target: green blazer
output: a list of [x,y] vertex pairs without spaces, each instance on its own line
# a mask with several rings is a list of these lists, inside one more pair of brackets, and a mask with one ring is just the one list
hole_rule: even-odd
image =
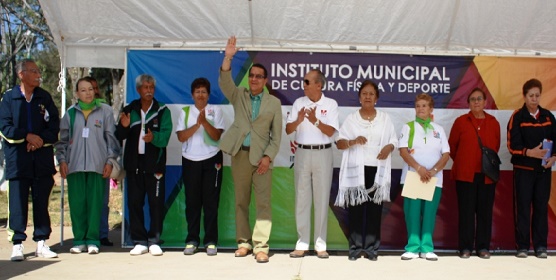
[[256,166],[259,160],[265,155],[269,156],[272,162],[269,168],[272,168],[274,160],[279,150],[282,132],[282,113],[280,100],[266,92],[261,93],[261,102],[259,114],[255,120],[251,122],[251,114],[252,108],[249,90],[243,87],[237,87],[231,77],[231,71],[224,71],[220,70],[219,85],[222,91],[234,109],[234,121],[221,138],[219,147],[224,152],[233,156],[239,151],[247,134],[251,133],[251,143],[249,156],[249,160],[252,165]]

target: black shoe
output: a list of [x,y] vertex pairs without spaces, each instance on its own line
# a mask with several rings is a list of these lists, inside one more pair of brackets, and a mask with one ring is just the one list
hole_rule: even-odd
[[547,257],[547,252],[543,250],[540,250],[536,252],[536,257],[539,258],[546,259]]
[[377,261],[377,257],[379,257],[375,254],[372,254],[368,255],[365,257],[371,261]]
[[528,251],[526,250],[518,250],[516,254],[516,257],[519,258],[527,258],[528,254]]
[[356,261],[357,259],[357,257],[355,256],[350,255],[348,258],[350,261]]
[[114,245],[113,242],[112,242],[107,238],[103,238],[100,240],[100,244],[103,246],[112,246]]

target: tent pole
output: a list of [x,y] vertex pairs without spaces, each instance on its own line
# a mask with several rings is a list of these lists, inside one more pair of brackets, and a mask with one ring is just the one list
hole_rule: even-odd
[[254,46],[254,39],[253,22],[253,15],[252,4],[252,0],[248,0],[249,4],[249,18],[251,33],[251,46]]
[[[61,65],[61,72],[59,84],[59,89],[61,88],[62,95],[61,96],[61,116],[63,117],[66,111],[66,77],[67,73],[66,68],[66,58],[65,45],[62,46]],[[64,205],[65,185],[65,179],[61,178],[61,192],[60,219],[60,245],[63,246],[64,244]]]

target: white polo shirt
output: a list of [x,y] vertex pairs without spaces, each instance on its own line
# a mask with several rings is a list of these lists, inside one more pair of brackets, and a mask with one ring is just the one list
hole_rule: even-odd
[[[450,148],[444,130],[441,126],[433,122],[429,123],[435,128],[433,130],[427,129],[426,135],[424,128],[415,121],[414,128],[415,128],[412,149],[410,153],[419,164],[428,170],[434,167],[434,166],[442,156],[443,153],[450,153]],[[408,147],[410,129],[406,122],[403,127],[399,141],[399,147],[404,149]],[[410,167],[405,162],[402,171],[401,182],[403,185],[408,170],[417,171]],[[443,172],[440,171],[434,176],[438,178],[437,187],[442,187],[443,183]]]
[[[186,141],[182,143],[182,156],[187,159],[193,161],[201,161],[212,157],[219,152],[219,148],[205,143],[205,130],[203,126],[200,126],[192,136]],[[224,129],[225,125],[220,107],[208,104],[205,108],[205,115],[207,120],[209,120],[216,129]],[[190,105],[187,127],[185,121],[185,111],[181,109],[180,117],[175,131],[180,131],[195,125],[197,121],[200,112],[194,105]]]
[[[337,103],[335,100],[326,97],[323,93],[321,97],[317,102],[312,102],[308,97],[304,96],[296,99],[288,116],[287,123],[291,123],[296,121],[298,116],[298,112],[303,108],[309,109],[310,108],[316,107],[316,118],[322,123],[332,126],[337,131],[339,130],[338,107]],[[295,140],[298,144],[311,145],[328,144],[333,142],[334,136],[329,137],[320,131],[320,129],[313,124],[306,118],[300,123],[296,130]]]

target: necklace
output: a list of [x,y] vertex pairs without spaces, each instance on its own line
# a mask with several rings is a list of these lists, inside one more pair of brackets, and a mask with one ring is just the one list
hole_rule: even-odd
[[484,118],[480,119],[480,122],[479,121],[479,119],[476,118],[475,120],[477,123],[477,130],[480,131],[481,129],[481,125],[482,127],[484,120],[487,118]]
[[360,114],[363,119],[370,121],[376,116],[376,111],[367,116],[364,115],[362,111],[360,111]]

